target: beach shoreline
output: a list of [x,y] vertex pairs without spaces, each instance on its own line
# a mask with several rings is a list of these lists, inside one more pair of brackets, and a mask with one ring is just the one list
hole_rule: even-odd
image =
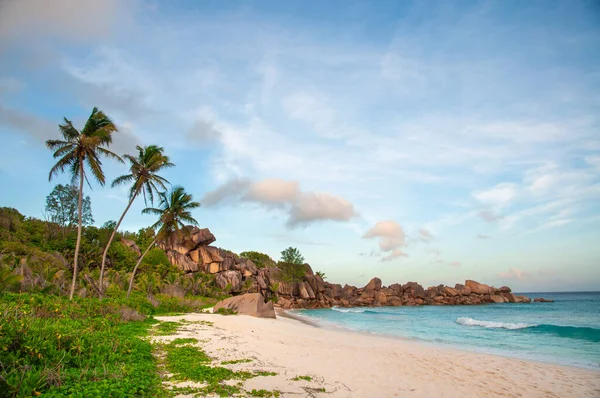
[[[408,339],[314,326],[314,322],[305,322],[296,315],[278,310],[279,319],[265,319],[246,316],[225,316],[206,314],[190,314],[168,317],[156,317],[161,321],[174,321],[185,320],[190,323],[181,328],[176,335],[159,338],[165,340],[181,337],[196,337],[207,354],[220,362],[243,359],[252,360],[235,366],[234,370],[259,370],[278,373],[274,376],[258,377],[245,381],[244,389],[263,389],[280,391],[282,396],[300,394],[304,396],[363,397],[388,397],[400,396],[423,397],[437,396],[450,397],[514,396],[533,397],[600,397],[600,371],[531,361],[475,352],[452,347],[442,347]],[[209,326],[198,321],[211,321]],[[305,375],[311,380],[297,379]]]
[[521,360],[537,364],[546,364],[565,368],[582,369],[600,373],[600,366],[596,366],[586,363],[575,363],[571,362],[559,363],[550,359],[546,360],[540,359],[534,357],[518,356],[510,352],[504,352],[500,350],[488,349],[481,347],[462,345],[449,342],[438,342],[426,340],[415,337],[402,336],[383,332],[379,332],[355,329],[332,322],[315,320],[311,317],[300,314],[299,311],[305,311],[305,309],[287,309],[275,308],[277,316],[293,319],[310,326],[348,333],[393,339],[412,344],[419,344],[428,347],[462,351],[471,353],[489,355],[512,359]]

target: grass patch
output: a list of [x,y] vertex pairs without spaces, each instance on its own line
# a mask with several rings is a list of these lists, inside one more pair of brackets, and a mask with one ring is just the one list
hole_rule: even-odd
[[252,359],[240,359],[236,360],[230,360],[221,362],[222,365],[228,365],[235,364],[252,362]]
[[172,341],[171,342],[170,344],[174,345],[178,345],[189,344],[198,343],[198,340],[194,338],[177,338]]
[[177,322],[160,322],[155,328],[154,333],[155,335],[162,336],[172,335],[176,333],[178,328],[181,324]]
[[276,372],[260,371],[255,371],[254,374],[256,376],[276,376],[277,374]]
[[[194,393],[205,394],[216,394],[222,396],[229,396],[242,392],[241,384],[235,385],[228,385],[222,382],[229,380],[245,380],[259,376],[270,376],[277,373],[260,371],[252,373],[245,371],[236,372],[226,368],[218,366],[211,366],[212,360],[201,348],[184,344],[195,343],[199,342],[195,339],[176,339],[168,344],[157,344],[156,347],[160,350],[164,350],[165,354],[164,359],[164,364],[167,371],[173,374],[170,380],[179,381],[191,381],[205,383],[209,385],[198,389],[194,389]],[[248,361],[243,360],[231,361],[237,363]]]
[[307,381],[309,382],[313,380],[311,376],[298,376],[292,379],[294,381],[298,381],[302,380]]
[[281,392],[277,390],[270,391],[268,390],[262,389],[258,390],[254,389],[246,392],[251,396],[254,397],[279,397],[281,396]]

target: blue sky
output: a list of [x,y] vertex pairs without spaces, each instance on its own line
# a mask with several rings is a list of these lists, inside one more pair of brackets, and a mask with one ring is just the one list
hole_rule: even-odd
[[[136,144],[161,144],[177,166],[164,175],[173,183],[182,185],[203,203],[194,216],[217,235],[217,244],[235,251],[258,250],[276,257],[287,246],[297,246],[315,269],[324,271],[332,281],[362,285],[376,275],[386,284],[415,280],[425,285],[452,284],[470,278],[496,285],[508,284],[518,290],[596,290],[600,289],[600,8],[595,1],[460,1],[456,2],[362,1],[126,1],[3,1],[0,7],[0,205],[15,207],[29,216],[41,217],[46,196],[55,184],[46,179],[53,160],[43,141],[58,136],[57,124],[66,116],[80,126],[95,105],[111,116],[120,128],[112,149],[120,153],[131,152]],[[118,217],[126,203],[126,190],[95,187],[89,193],[97,225]],[[137,202],[126,218],[123,227],[134,230],[154,222],[140,213],[144,203]],[[125,173],[125,167],[106,161],[109,179]]]

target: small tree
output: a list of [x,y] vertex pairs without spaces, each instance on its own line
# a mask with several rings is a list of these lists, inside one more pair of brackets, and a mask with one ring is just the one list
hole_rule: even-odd
[[263,268],[269,266],[275,266],[276,262],[270,257],[266,254],[254,251],[247,251],[240,253],[240,257],[242,257],[251,260],[255,264],[257,268]]
[[288,247],[288,248],[282,251],[281,254],[281,262],[290,264],[294,264],[299,265],[304,264],[305,260],[298,249],[292,247]]
[[[68,185],[58,184],[46,198],[46,203],[45,210],[49,221],[56,223],[62,228],[64,236],[65,228],[70,228],[76,226],[78,222],[78,188],[74,185],[70,184]],[[94,221],[92,214],[90,197],[86,196],[82,201],[82,225],[92,225]]]
[[326,279],[326,275],[325,273],[321,271],[318,271],[317,270],[316,275],[320,277],[324,280]]

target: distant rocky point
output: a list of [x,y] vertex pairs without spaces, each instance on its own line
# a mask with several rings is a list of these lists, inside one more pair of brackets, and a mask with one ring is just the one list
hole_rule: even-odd
[[[424,288],[416,282],[410,282],[403,284],[395,283],[386,287],[379,278],[373,278],[366,286],[359,288],[354,286],[329,283],[314,273],[308,264],[304,265],[305,273],[300,280],[294,281],[285,280],[280,269],[275,266],[258,267],[250,260],[241,257],[229,251],[209,245],[217,240],[210,230],[189,226],[181,238],[160,244],[172,264],[189,273],[201,272],[215,274],[215,281],[220,288],[233,295],[248,293],[260,293],[265,300],[271,300],[284,309],[299,308],[328,308],[333,306],[348,307],[375,306],[460,305],[471,305],[487,303],[531,303],[530,298],[513,294],[508,286],[498,288],[467,279],[464,284],[457,284],[453,287],[441,285]],[[535,301],[543,302],[552,301],[539,298]]]

